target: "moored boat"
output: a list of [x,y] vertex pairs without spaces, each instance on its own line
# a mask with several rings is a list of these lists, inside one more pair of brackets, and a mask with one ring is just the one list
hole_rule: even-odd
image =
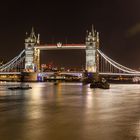
[[100,80],[102,81],[94,81],[90,84],[90,88],[95,88],[108,89],[110,88],[110,84],[104,79]]
[[22,85],[20,86],[16,86],[8,87],[8,89],[13,90],[26,90],[31,89],[33,88],[28,85]]

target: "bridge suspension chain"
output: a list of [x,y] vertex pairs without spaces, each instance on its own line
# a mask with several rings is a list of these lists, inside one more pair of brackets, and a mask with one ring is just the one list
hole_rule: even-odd
[[105,59],[107,63],[108,62],[110,64],[110,68],[112,65],[115,69],[119,70],[120,73],[121,71],[126,73],[135,74],[137,73],[140,74],[140,72],[126,67],[116,62],[104,54],[102,51],[98,50],[97,50],[100,55],[101,55],[101,59],[103,63],[103,60],[102,59]]
[[15,57],[11,60],[5,64],[0,67],[0,71],[2,72],[3,71],[8,71],[13,68],[17,66],[19,63],[23,62],[23,61],[25,58],[25,56],[21,57],[24,53],[25,51],[24,49],[19,55]]

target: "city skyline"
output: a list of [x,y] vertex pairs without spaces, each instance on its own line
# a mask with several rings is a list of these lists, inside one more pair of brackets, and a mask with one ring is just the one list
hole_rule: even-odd
[[[0,12],[1,19],[0,28],[0,44],[1,48],[0,57],[7,61],[16,56],[24,47],[24,41],[26,32],[30,32],[32,26],[34,26],[36,33],[40,33],[41,37],[41,44],[50,43],[55,43],[59,42],[66,43],[85,43],[86,30],[90,30],[93,23],[95,28],[100,34],[100,48],[109,56],[113,59],[122,64],[132,68],[138,68],[140,64],[139,63],[140,56],[139,54],[140,50],[139,45],[140,47],[139,34],[140,36],[139,19],[139,8],[140,2],[137,0],[132,1],[134,2],[122,1],[117,1],[113,2],[110,0],[100,2],[96,0],[90,2],[76,2],[72,1],[67,3],[63,1],[55,2],[50,2],[50,1],[46,3],[42,1],[38,2],[22,2],[15,1],[7,3],[2,1]],[[76,59],[80,61],[80,58],[85,56],[79,55],[81,56]],[[65,53],[64,56],[65,59]]]

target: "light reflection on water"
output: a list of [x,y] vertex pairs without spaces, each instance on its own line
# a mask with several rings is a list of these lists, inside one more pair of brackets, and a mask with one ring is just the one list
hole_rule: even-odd
[[140,85],[119,85],[112,84],[111,89],[107,90],[99,89],[90,89],[88,85],[83,85],[80,83],[62,83],[55,85],[52,83],[30,83],[33,89],[25,91],[10,91],[4,86],[0,86],[0,139],[7,140],[47,140],[75,140],[73,139],[82,140],[126,140],[136,140],[140,139]]

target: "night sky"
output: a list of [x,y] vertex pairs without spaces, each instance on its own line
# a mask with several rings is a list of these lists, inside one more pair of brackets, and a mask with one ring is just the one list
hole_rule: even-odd
[[[106,0],[78,1],[69,0],[71,1],[64,0],[66,1],[57,0],[59,1],[34,1],[30,0],[22,2],[21,0],[15,1],[14,0],[10,2],[1,2],[0,7],[0,59],[7,61],[19,54],[22,49],[24,49],[24,40],[26,32],[30,32],[32,25],[35,29],[35,31],[41,35],[41,43],[55,43],[59,42],[66,43],[84,43],[85,41],[86,30],[90,30],[93,23],[96,29],[100,34],[100,47],[103,52],[113,59],[122,64],[131,68],[140,68],[140,0]],[[65,51],[62,54],[60,51],[58,56],[54,55],[55,53],[51,52],[42,52],[43,61],[49,62],[47,60],[57,61],[59,58],[59,61],[54,63],[60,63],[65,65],[66,58],[68,63],[74,63],[74,65],[80,65],[84,60],[84,52],[75,52],[69,51],[69,53]],[[61,54],[64,57],[60,58]],[[75,63],[75,58],[77,60]]]

